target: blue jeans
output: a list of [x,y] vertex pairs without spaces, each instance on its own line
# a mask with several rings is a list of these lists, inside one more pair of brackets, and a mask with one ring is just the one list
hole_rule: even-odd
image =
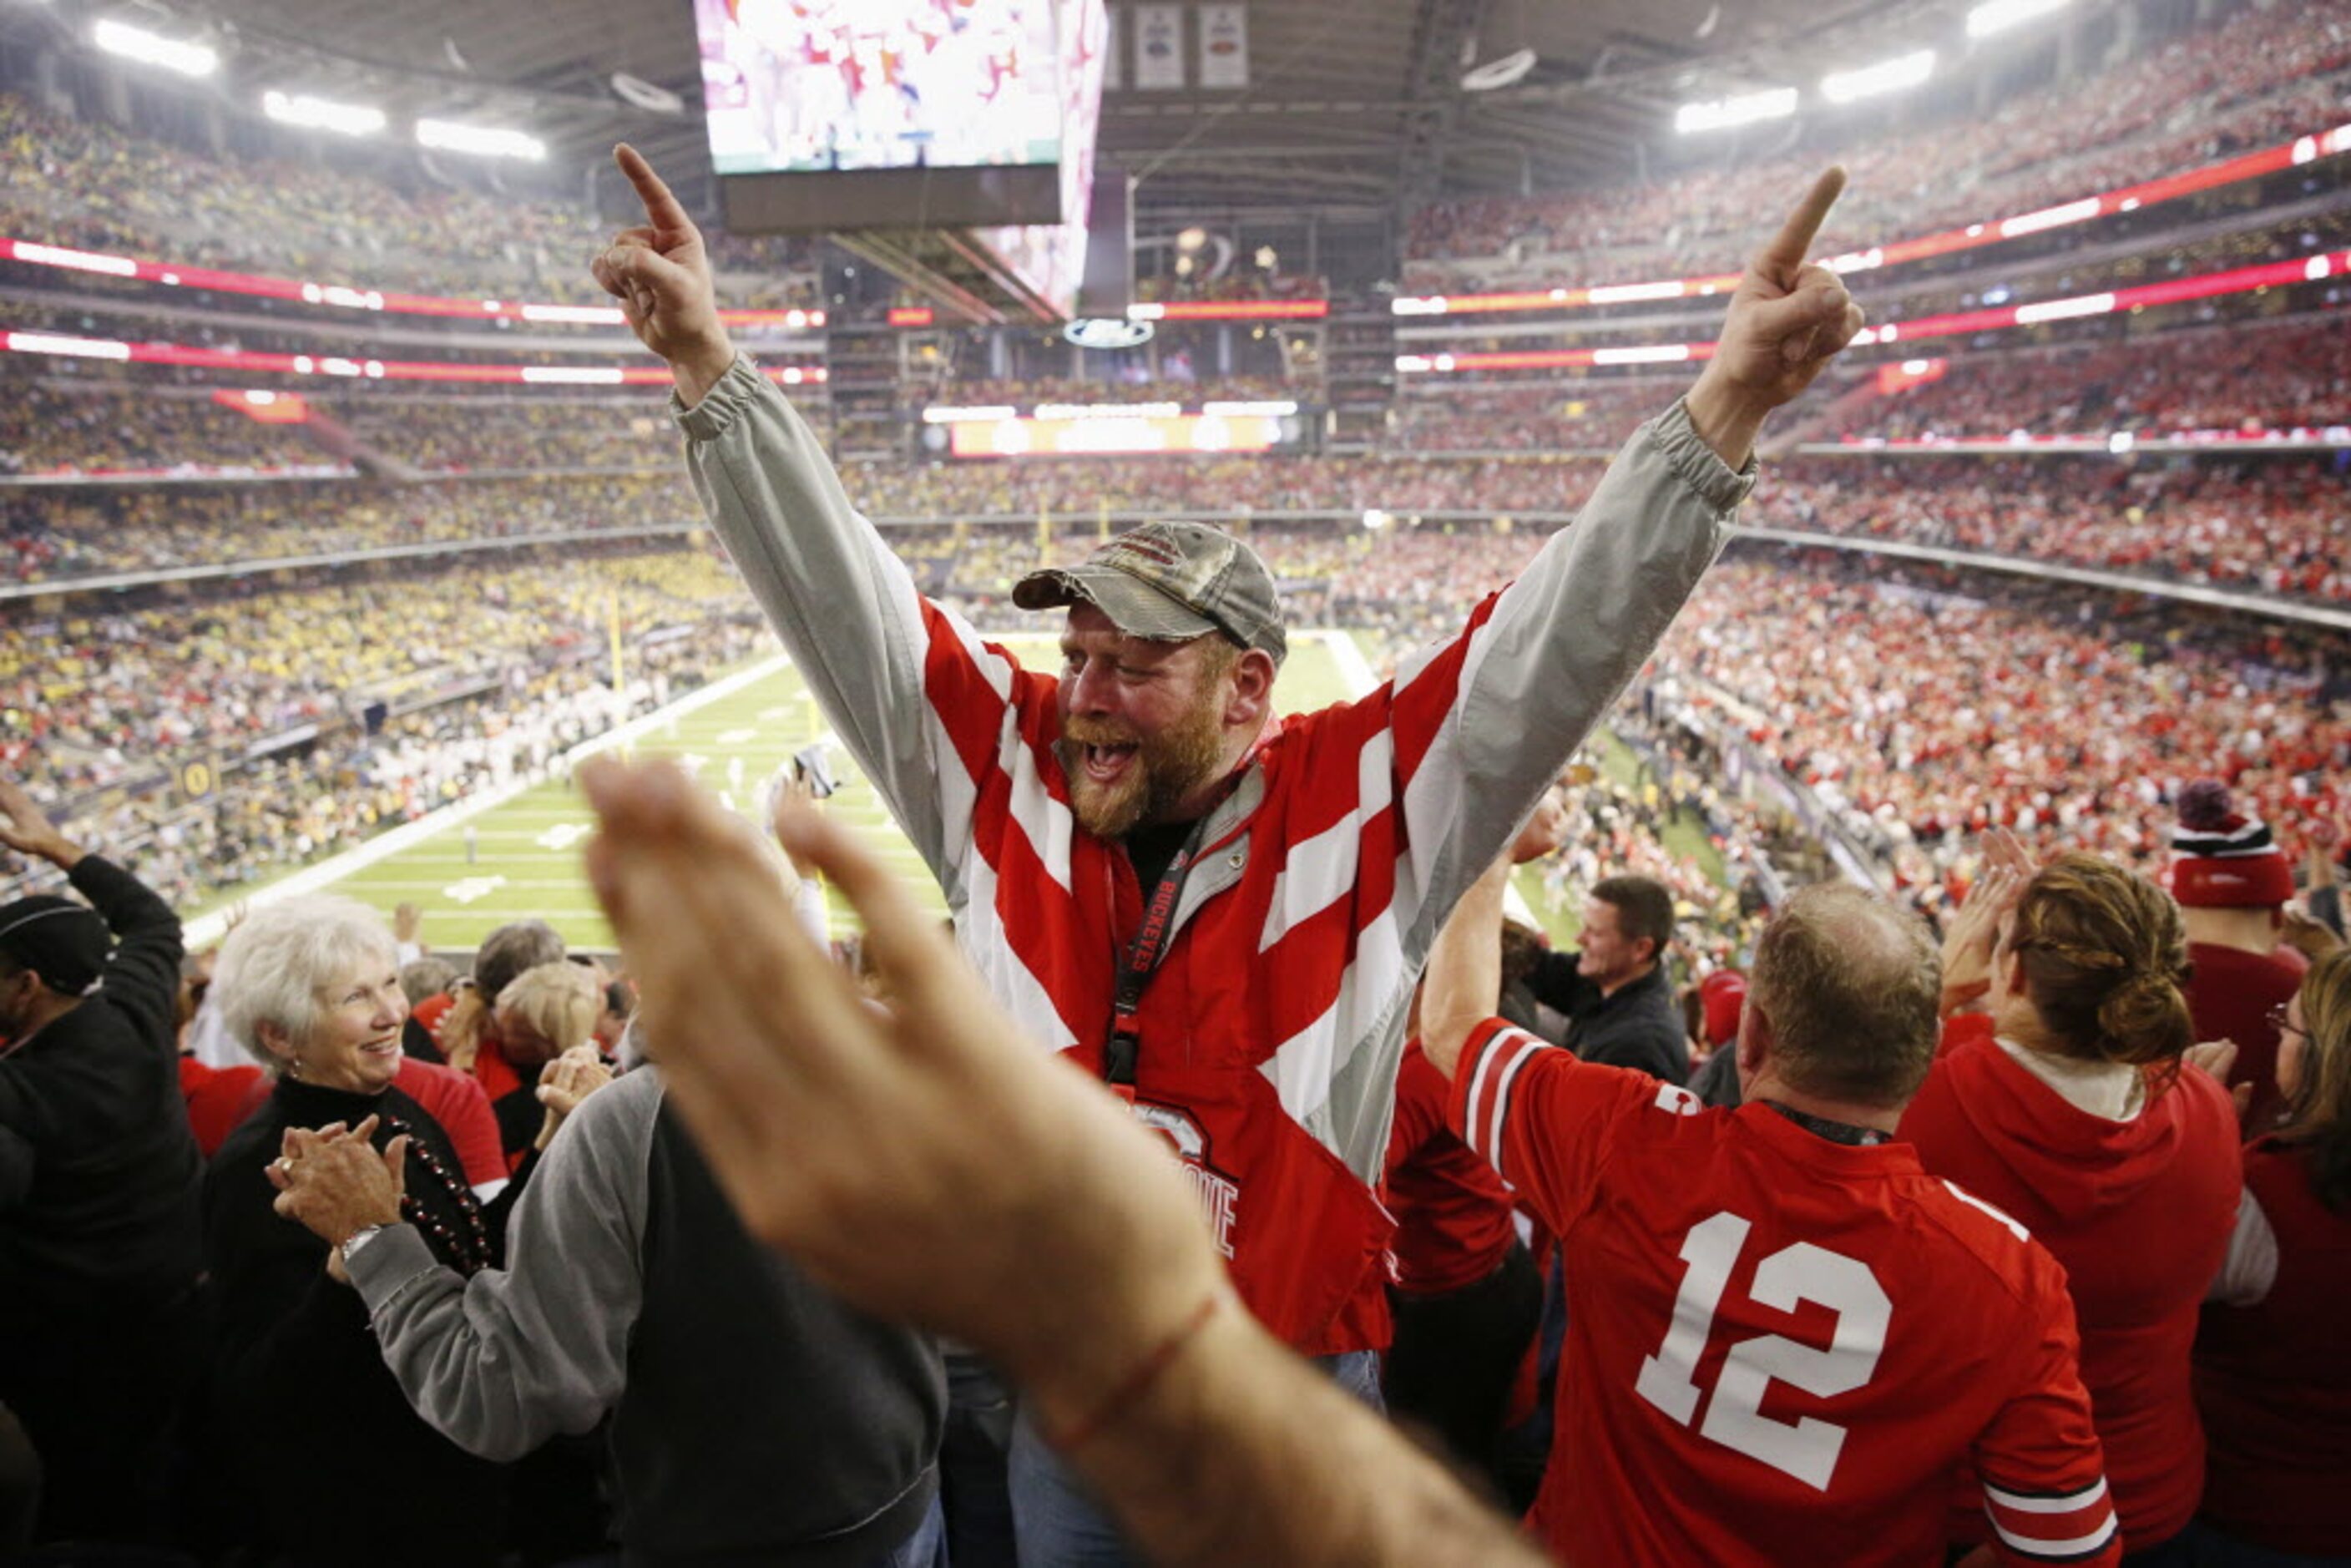
[[[1112,1518],[1037,1433],[1024,1413],[1015,1424],[1009,1464],[1009,1480],[1020,1568],[1123,1568],[1147,1561],[1123,1540]],[[1367,1351],[1316,1359],[1315,1364],[1374,1410],[1382,1410],[1378,1354]]]
[[935,1497],[922,1521],[912,1534],[897,1547],[872,1559],[872,1568],[948,1568],[949,1561],[946,1552],[945,1513],[940,1500]]
[[954,1568],[1016,1568],[1014,1523],[1007,1474],[1014,1420],[1013,1402],[998,1376],[970,1352],[949,1348],[946,1354],[949,1393],[948,1412],[940,1454],[941,1495],[946,1513],[948,1558]]

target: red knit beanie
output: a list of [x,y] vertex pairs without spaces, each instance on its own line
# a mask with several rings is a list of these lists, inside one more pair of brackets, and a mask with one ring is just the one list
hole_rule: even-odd
[[2169,869],[2170,893],[2185,907],[2275,907],[2290,903],[2295,893],[2289,860],[2276,847],[2267,824],[2234,810],[2229,789],[2219,780],[2202,779],[2185,787],[2177,804],[2179,821],[2170,837],[2175,854]]

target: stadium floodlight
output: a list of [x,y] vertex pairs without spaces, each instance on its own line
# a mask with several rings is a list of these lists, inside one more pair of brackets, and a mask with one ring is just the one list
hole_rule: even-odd
[[191,77],[208,76],[217,70],[220,61],[218,51],[204,44],[170,38],[143,27],[110,19],[101,19],[93,26],[92,40],[99,50]]
[[263,108],[268,119],[303,128],[332,131],[349,136],[371,135],[383,130],[388,119],[382,110],[370,106],[344,104],[303,94],[289,94],[272,89],[263,94]]
[[1989,37],[2064,9],[2071,0],[1986,0],[1969,11],[1966,20],[1966,34],[1971,39]]
[[1917,86],[1929,78],[1936,61],[1936,51],[1924,49],[1848,71],[1829,74],[1821,80],[1821,91],[1831,102],[1843,103]]
[[1710,100],[1684,103],[1677,111],[1674,129],[1680,133],[1693,133],[1730,128],[1750,123],[1791,116],[1796,112],[1799,94],[1794,88],[1781,88]]
[[432,119],[419,119],[415,126],[416,141],[427,148],[485,157],[513,158],[536,162],[544,160],[548,152],[544,141],[517,130],[475,126]]

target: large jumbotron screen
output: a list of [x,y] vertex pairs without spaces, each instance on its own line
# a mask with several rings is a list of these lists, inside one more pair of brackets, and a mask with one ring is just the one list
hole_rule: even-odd
[[714,169],[722,176],[730,227],[740,230],[1050,224],[1064,221],[1062,169],[1091,152],[1093,114],[1071,115],[1072,85],[1100,69],[1089,52],[1101,0],[694,0]]

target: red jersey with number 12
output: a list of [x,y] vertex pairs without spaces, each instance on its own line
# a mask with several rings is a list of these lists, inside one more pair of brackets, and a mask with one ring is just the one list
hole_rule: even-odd
[[2013,1219],[1922,1170],[1907,1145],[1854,1146],[1815,1134],[1762,1103],[1725,1112],[1645,1074],[1587,1063],[1494,1019],[1473,1034],[1458,1065],[1450,1111],[1454,1124],[1562,1239],[1570,1328],[1562,1363],[1554,1448],[1530,1523],[1555,1555],[1578,1563],[1940,1563],[1954,1478],[1971,1465],[1981,1479],[1996,1548],[2005,1562],[2116,1563],[2121,1552],[2061,1270]]

